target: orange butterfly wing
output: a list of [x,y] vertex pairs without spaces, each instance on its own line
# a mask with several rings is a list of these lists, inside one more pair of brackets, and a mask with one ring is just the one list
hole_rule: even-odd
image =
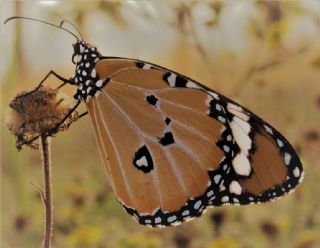
[[98,61],[95,66],[98,77],[105,85],[99,93],[88,101],[87,106],[92,120],[101,157],[105,165],[110,182],[118,200],[128,212],[141,224],[159,227],[178,224],[182,221],[200,216],[207,207],[225,204],[247,204],[268,201],[279,197],[293,189],[302,179],[303,173],[300,161],[293,148],[280,133],[249,111],[225,97],[190,79],[177,73],[156,65],[137,60],[110,57]]

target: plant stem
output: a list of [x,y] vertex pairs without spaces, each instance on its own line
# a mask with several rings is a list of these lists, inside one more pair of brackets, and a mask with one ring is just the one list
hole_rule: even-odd
[[42,134],[41,139],[41,143],[42,157],[44,177],[45,195],[44,201],[45,209],[45,223],[44,240],[43,247],[46,248],[50,248],[51,246],[52,230],[53,222],[52,203],[51,194],[52,196],[51,187],[51,168],[50,147],[49,138]]

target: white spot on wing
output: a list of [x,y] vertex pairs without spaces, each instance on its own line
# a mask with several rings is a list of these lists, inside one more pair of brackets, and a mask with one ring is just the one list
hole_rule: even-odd
[[284,146],[283,142],[279,139],[277,139],[278,146],[280,147],[280,148]]
[[290,164],[291,159],[291,155],[289,153],[285,153],[284,156],[285,164],[288,165]]
[[293,175],[296,177],[299,177],[300,175],[300,170],[297,166],[293,171]]
[[103,80],[99,80],[96,82],[96,86],[100,88],[101,87],[102,87],[104,81]]
[[221,111],[222,109],[220,104],[216,104],[216,110]]
[[174,215],[169,217],[168,216],[167,221],[170,223],[176,220],[178,218]]
[[147,160],[145,156],[142,156],[141,158],[136,161],[136,165],[140,167],[143,166],[148,166],[148,164]]
[[227,154],[230,150],[229,146],[225,145],[224,144],[223,149]]
[[217,100],[219,100],[219,95],[216,93],[210,91],[206,92],[208,93],[212,96]]
[[156,218],[155,219],[155,224],[157,224],[161,223],[161,219],[162,218],[158,217]]
[[223,123],[226,123],[226,118],[225,118],[222,116],[218,116],[218,120]]
[[231,194],[232,193],[239,195],[242,193],[242,188],[240,184],[238,183],[240,182],[238,182],[234,180],[234,181],[231,182],[229,186],[229,190]]
[[207,197],[209,198],[215,193],[213,192],[215,191],[211,190],[207,193]]
[[199,209],[202,203],[201,199],[200,201],[199,199],[194,205],[194,209],[197,210]]
[[245,121],[248,121],[249,120],[249,116],[245,113],[244,112],[243,108],[234,104],[230,103],[228,103],[227,108],[227,110],[235,116],[236,116]]
[[243,131],[244,132],[247,134],[250,132],[251,128],[250,124],[246,121],[243,120],[236,116],[234,116],[233,119],[234,123],[235,121]]
[[152,65],[151,65],[147,63],[145,63],[142,68],[143,69],[151,69]]
[[230,124],[231,129],[235,140],[237,144],[238,144],[242,151],[245,155],[248,155],[248,151],[250,150],[252,145],[252,141],[248,134],[249,134],[251,128],[249,124],[249,123],[246,122],[242,120],[237,117],[233,117],[233,121]]
[[271,128],[269,126],[265,125],[264,124],[265,129],[268,133],[273,134],[273,132]]
[[229,201],[229,197],[227,196],[223,196],[221,199],[222,202],[228,202]]
[[223,167],[224,172],[226,169],[227,171],[228,165],[228,164],[224,164]]
[[187,216],[191,213],[190,212],[189,210],[185,210],[182,214],[182,216]]
[[251,171],[251,166],[249,161],[246,155],[242,153],[238,153],[234,159],[233,158],[232,164],[235,171],[238,175],[246,176],[250,176],[249,175]]
[[217,175],[215,175],[214,177],[214,181],[217,185],[218,184],[221,178],[221,175],[219,174]]
[[186,84],[186,87],[189,88],[198,88],[198,89],[201,87],[199,86],[193,82],[192,83],[189,79]]
[[177,75],[173,73],[171,73],[167,80],[168,80],[169,84],[171,87],[175,87],[176,79]]
[[243,110],[241,106],[236,105],[232,103],[228,103],[227,107],[229,111],[230,110],[235,110],[239,112],[242,112]]

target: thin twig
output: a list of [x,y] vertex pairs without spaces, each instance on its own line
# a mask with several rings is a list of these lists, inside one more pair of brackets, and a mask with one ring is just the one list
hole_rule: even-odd
[[41,135],[41,146],[43,163],[44,177],[45,199],[45,225],[44,240],[43,247],[46,248],[51,248],[51,243],[53,224],[52,202],[51,193],[52,195],[51,188],[51,167],[50,148],[49,137],[45,136],[46,135]]
[[42,201],[45,207],[45,201],[46,201],[44,192],[42,188],[40,186],[33,182],[30,182],[31,184],[32,185],[37,189],[40,195]]

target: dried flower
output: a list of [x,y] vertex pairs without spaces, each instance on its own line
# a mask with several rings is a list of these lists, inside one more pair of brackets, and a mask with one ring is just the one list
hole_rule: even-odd
[[58,132],[67,129],[69,125],[77,119],[78,115],[77,111],[74,111],[68,118],[67,116],[74,104],[70,97],[64,95],[56,90],[46,87],[41,87],[38,89],[27,92],[22,92],[19,94],[10,102],[6,120],[7,127],[16,137],[16,146],[19,151],[24,144],[32,148],[38,148],[34,141],[42,134],[52,135]]

